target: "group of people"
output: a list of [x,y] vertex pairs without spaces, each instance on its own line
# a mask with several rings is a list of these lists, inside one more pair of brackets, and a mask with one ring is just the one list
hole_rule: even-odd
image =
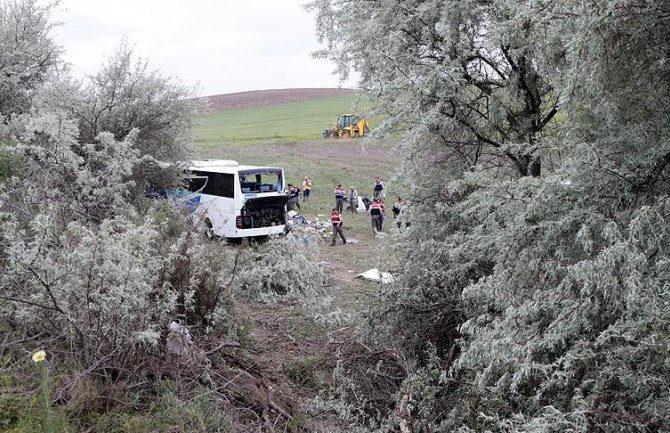
[[[335,197],[335,206],[331,213],[331,223],[333,227],[333,235],[331,245],[335,246],[338,234],[344,245],[346,241],[342,228],[343,223],[342,214],[345,197],[348,199],[349,205],[347,209],[355,213],[358,212],[358,206],[359,194],[352,185],[347,195],[341,184],[338,184],[334,191]],[[383,183],[379,177],[375,177],[373,187],[373,198],[371,201],[365,197],[363,199],[366,209],[370,216],[373,233],[375,234],[382,231],[385,217],[384,191],[384,187]],[[405,208],[405,201],[398,197],[392,208],[393,216],[397,221],[398,228],[401,224],[399,217]]]
[[[373,181],[372,196],[372,201],[366,197],[360,198],[357,190],[352,185],[347,193],[341,184],[338,184],[334,190],[335,200],[335,205],[331,213],[331,224],[333,228],[332,242],[331,245],[335,245],[338,235],[341,239],[343,244],[346,244],[346,240],[343,230],[343,219],[342,214],[344,210],[344,201],[348,202],[347,210],[357,213],[360,199],[365,206],[366,211],[370,216],[372,229],[374,234],[382,231],[385,217],[386,209],[384,201],[385,196],[384,185],[380,177],[375,177]],[[302,192],[303,202],[309,198],[312,190],[312,183],[308,176],[305,176],[302,185],[302,190],[298,186],[288,183],[288,189],[289,199],[287,203],[288,210],[300,210],[300,193]],[[404,211],[405,203],[399,196],[392,209],[394,219],[398,220],[400,214]],[[397,221],[398,227],[400,227],[400,221]]]

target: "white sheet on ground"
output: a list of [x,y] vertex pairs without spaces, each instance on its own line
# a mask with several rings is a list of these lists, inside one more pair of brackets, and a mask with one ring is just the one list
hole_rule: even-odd
[[393,283],[393,278],[391,274],[386,272],[380,272],[377,268],[373,268],[358,275],[360,277],[372,280],[381,282],[382,284]]

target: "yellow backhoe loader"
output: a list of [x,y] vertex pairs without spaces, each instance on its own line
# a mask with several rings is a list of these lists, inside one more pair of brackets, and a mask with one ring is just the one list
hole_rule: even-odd
[[322,134],[324,138],[352,138],[365,136],[369,131],[369,123],[367,117],[364,115],[344,114],[339,116],[335,128],[324,130]]

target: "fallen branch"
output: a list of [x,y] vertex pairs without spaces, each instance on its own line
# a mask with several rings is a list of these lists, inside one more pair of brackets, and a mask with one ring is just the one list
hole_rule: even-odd
[[217,346],[209,351],[205,352],[205,355],[208,356],[220,350],[225,347],[233,347],[237,348],[241,347],[240,343],[232,342],[223,342]]
[[274,391],[272,386],[268,384],[267,389],[267,405],[271,408],[278,412],[279,414],[283,416],[289,421],[292,417],[289,413],[279,406],[274,400]]

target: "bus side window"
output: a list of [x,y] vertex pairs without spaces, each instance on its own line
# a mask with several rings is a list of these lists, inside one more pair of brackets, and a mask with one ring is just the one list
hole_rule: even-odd
[[227,198],[234,198],[234,174],[218,174],[218,188],[217,195]]
[[[186,180],[188,180],[188,191],[193,192],[201,192],[201,190],[205,187],[208,180],[207,178],[203,177],[190,177]],[[201,173],[192,173],[195,175],[201,176]]]
[[189,191],[212,195],[220,197],[230,198],[234,198],[234,177],[232,174],[204,172],[199,172],[193,172],[193,174],[197,176],[203,176],[200,178],[189,178]]

